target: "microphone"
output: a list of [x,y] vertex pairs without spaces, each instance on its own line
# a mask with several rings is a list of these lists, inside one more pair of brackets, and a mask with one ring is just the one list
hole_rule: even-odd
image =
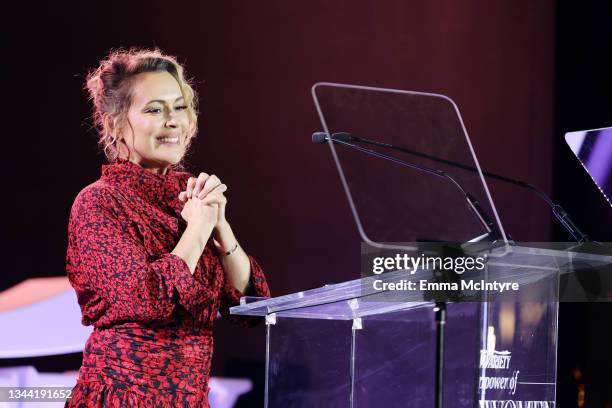
[[[485,171],[481,171],[484,176],[521,187],[532,191],[548,204],[556,218],[566,230],[578,243],[591,242],[591,239],[578,228],[571,219],[566,211],[558,204],[554,203],[550,197],[536,187],[523,181]],[[474,172],[478,172],[477,168],[467,165],[455,162],[402,147],[369,139],[356,136],[346,132],[332,133],[332,140],[353,141],[375,146],[387,148],[398,151],[402,153],[425,158],[454,167]],[[313,144],[316,134],[318,139],[324,137],[324,141],[316,143],[323,143],[327,142],[327,134],[323,132],[316,132],[313,136]],[[338,134],[338,139],[335,138]]]
[[[340,132],[332,134],[332,142],[340,141],[341,142],[346,142],[357,141],[357,139],[350,134],[345,132]],[[316,132],[312,134],[312,144],[323,144],[328,143],[329,138],[327,133],[323,132]]]

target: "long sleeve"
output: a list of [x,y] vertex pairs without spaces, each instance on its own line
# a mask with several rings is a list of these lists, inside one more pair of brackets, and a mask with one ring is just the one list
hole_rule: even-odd
[[128,321],[148,322],[169,320],[178,304],[192,315],[212,299],[208,289],[193,277],[184,261],[178,256],[167,253],[153,259],[144,246],[130,230],[133,226],[126,220],[121,218],[116,211],[114,197],[101,189],[90,189],[82,192],[73,205],[69,227],[69,243],[67,259],[68,276],[76,291],[83,314],[83,325],[92,324],[97,327]]
[[242,325],[249,326],[256,323],[260,320],[241,316],[232,316],[228,313],[230,307],[238,305],[241,297],[246,296],[270,297],[270,292],[263,270],[253,257],[249,256],[251,270],[251,274],[248,287],[244,293],[237,290],[226,278],[224,285],[222,294],[220,311],[223,316],[230,316],[232,322]]

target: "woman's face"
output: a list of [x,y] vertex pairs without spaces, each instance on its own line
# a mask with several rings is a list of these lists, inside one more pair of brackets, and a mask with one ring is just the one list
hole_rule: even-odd
[[121,132],[125,143],[120,145],[119,157],[131,159],[129,160],[151,171],[163,174],[168,166],[178,163],[185,153],[192,126],[190,122],[186,104],[177,81],[167,72],[152,72],[140,74],[135,78],[131,88],[132,96],[132,102],[127,115],[127,122]]

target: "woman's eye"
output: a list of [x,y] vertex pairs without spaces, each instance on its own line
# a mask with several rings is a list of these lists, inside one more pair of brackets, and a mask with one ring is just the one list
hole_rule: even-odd
[[183,105],[175,107],[175,110],[183,110],[187,109],[187,106],[186,105]]
[[150,108],[145,111],[147,113],[160,113],[161,111],[161,109],[159,108]]

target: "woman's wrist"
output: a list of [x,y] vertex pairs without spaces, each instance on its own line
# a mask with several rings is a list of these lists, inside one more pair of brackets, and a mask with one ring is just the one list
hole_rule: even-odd
[[234,245],[235,238],[231,227],[227,221],[217,223],[214,227],[213,232],[214,237],[218,243],[220,243],[224,248],[230,246]]
[[237,243],[237,240],[228,222],[225,221],[216,225],[215,226],[214,233],[214,237],[218,248],[220,252],[225,253],[234,249]]
[[195,271],[198,261],[202,254],[210,235],[210,229],[207,236],[202,228],[196,223],[188,223],[186,228],[176,246],[171,253],[178,256],[184,260],[188,266],[192,275]]
[[214,229],[215,235],[226,235],[229,231],[230,233],[231,229],[230,225],[227,220],[224,220],[215,224]]
[[189,231],[198,237],[198,243],[201,247],[202,251],[208,241],[214,229],[214,225],[203,221],[196,222],[188,222],[187,225],[186,232]]

